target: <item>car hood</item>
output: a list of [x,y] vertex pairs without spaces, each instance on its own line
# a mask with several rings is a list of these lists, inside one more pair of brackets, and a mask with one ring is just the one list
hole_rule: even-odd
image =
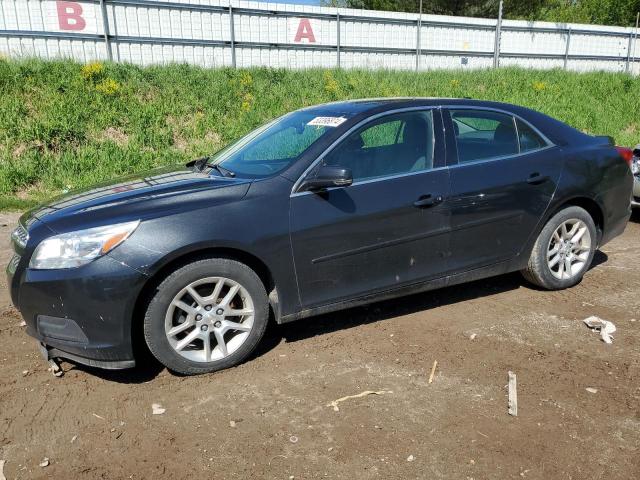
[[185,166],[174,166],[160,168],[102,183],[67,193],[29,211],[20,219],[26,226],[32,218],[36,218],[46,224],[54,231],[58,232],[76,228],[88,228],[94,225],[104,224],[106,219],[110,224],[135,219],[141,220],[191,209],[196,209],[224,203],[242,198],[246,193],[251,182],[245,179],[236,179],[210,175]]

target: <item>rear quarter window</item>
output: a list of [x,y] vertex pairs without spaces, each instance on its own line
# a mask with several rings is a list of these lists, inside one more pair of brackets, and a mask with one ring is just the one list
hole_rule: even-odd
[[450,113],[454,128],[454,132],[458,153],[458,163],[463,163],[516,154],[520,152],[518,137],[513,116],[495,111],[471,109],[467,110],[451,110]]

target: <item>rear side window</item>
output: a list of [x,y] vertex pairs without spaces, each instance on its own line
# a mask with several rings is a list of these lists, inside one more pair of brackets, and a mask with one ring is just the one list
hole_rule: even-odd
[[519,144],[513,117],[499,112],[476,110],[451,110],[450,112],[453,123],[458,153],[459,163],[463,163],[519,153]]
[[528,125],[519,119],[516,119],[518,134],[520,145],[520,151],[525,152],[535,150],[546,147],[547,145],[546,141]]

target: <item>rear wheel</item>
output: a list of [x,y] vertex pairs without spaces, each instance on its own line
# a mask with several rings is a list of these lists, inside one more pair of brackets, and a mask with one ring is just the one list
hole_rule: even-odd
[[189,264],[171,273],[159,286],[148,307],[144,321],[144,333],[146,341],[153,355],[169,369],[187,375],[211,372],[237,365],[252,352],[264,334],[268,320],[268,299],[264,286],[255,272],[242,263],[228,259],[202,259]]
[[532,250],[527,268],[522,271],[524,277],[533,284],[551,290],[564,289],[579,283],[591,264],[596,249],[597,233],[593,219],[587,211],[577,206],[571,206],[560,211],[550,219],[540,233]]

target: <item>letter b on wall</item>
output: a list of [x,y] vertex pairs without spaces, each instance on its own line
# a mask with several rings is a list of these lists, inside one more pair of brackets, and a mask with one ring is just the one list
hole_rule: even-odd
[[62,1],[56,1],[56,5],[57,11],[59,28],[63,30],[80,31],[84,30],[86,26],[86,22],[82,15],[83,11],[82,5],[76,2]]

